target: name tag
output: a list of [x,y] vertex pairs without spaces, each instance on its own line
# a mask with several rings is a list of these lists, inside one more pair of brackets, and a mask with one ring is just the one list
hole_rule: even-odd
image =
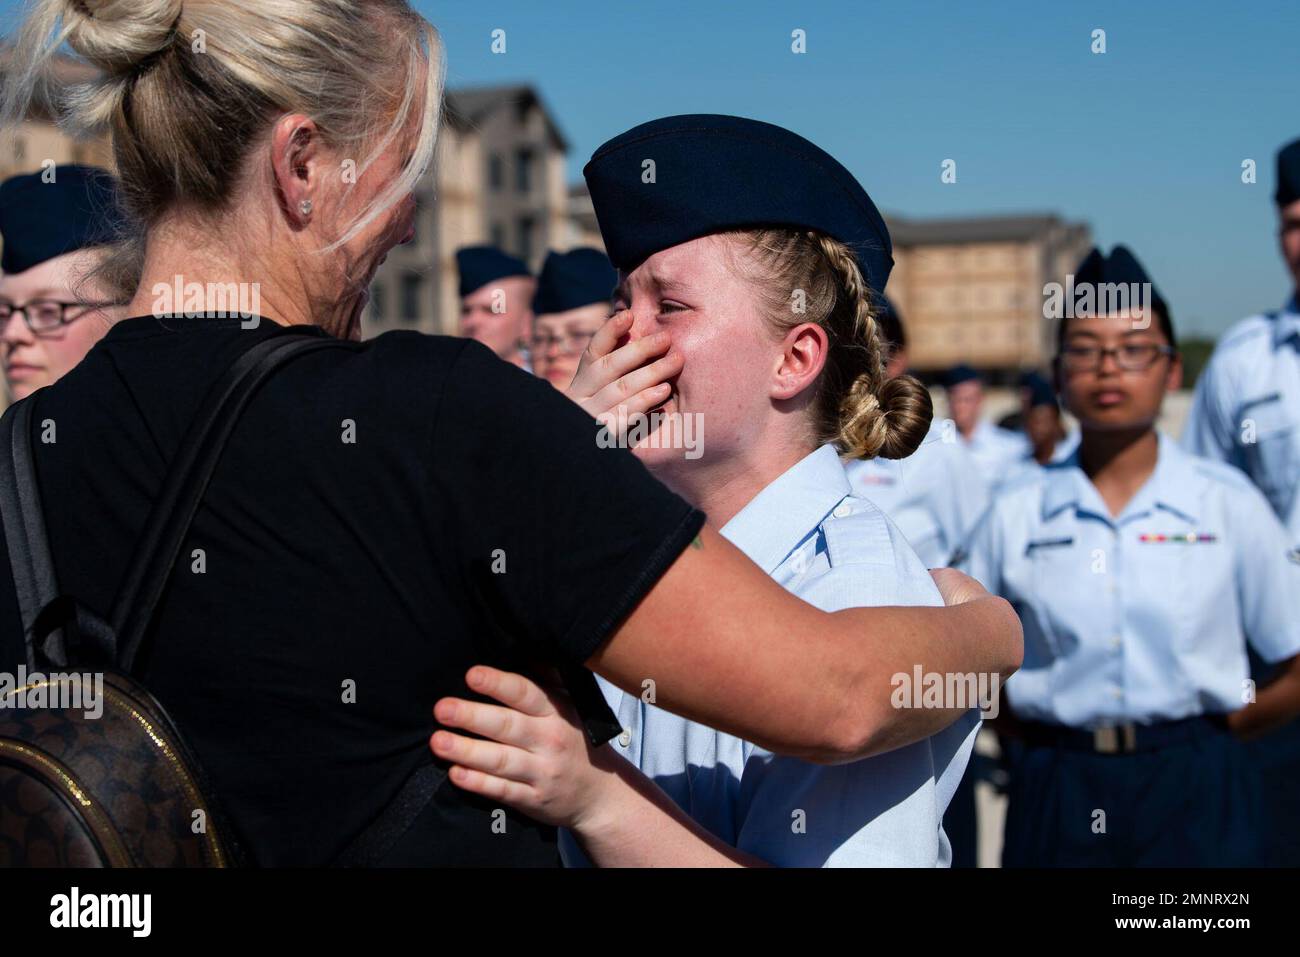
[[1189,544],[1212,543],[1217,541],[1217,536],[1209,533],[1190,532],[1188,533],[1166,534],[1157,533],[1153,534],[1142,534],[1138,536],[1139,542],[1146,544]]
[[1281,392],[1274,392],[1270,394],[1248,400],[1239,407],[1238,412],[1239,416],[1249,410],[1258,406],[1280,401],[1283,398]]
[[1027,544],[1025,554],[1027,555],[1037,549],[1069,546],[1074,543],[1073,537],[1064,537],[1062,538],[1032,541]]

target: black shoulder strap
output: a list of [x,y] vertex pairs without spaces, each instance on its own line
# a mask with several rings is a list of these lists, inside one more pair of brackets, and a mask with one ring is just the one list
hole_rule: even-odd
[[30,434],[34,397],[29,397],[14,404],[0,420],[0,511],[24,635],[27,665],[30,670],[38,670],[34,628],[42,609],[58,596],[58,584],[45,527]]
[[129,674],[188,531],[226,443],[251,396],[267,377],[291,359],[320,349],[345,345],[339,340],[298,335],[283,335],[264,340],[244,352],[209,391],[168,471],[167,476],[137,542],[129,567],[116,595],[109,623],[118,644],[111,659]]
[[374,821],[373,820],[329,866],[338,868],[375,867],[382,863],[384,857],[394,844],[412,825],[446,778],[447,772],[431,761],[420,766],[410,774],[397,794]]
[[41,503],[31,439],[33,396],[16,403],[0,420],[0,510],[23,627],[28,667],[36,670],[47,660],[64,666],[63,624],[74,623],[79,633],[96,644],[97,657],[129,672],[188,530],[228,438],[252,394],[270,374],[294,357],[322,348],[344,345],[339,340],[300,335],[282,335],[261,341],[241,354],[210,390],[172,464],[142,532],[115,600],[110,626],[80,619],[88,617],[76,602],[60,596]]

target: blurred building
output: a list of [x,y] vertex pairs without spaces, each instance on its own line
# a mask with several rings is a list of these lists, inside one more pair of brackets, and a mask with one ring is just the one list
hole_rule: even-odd
[[1085,223],[1068,223],[1051,214],[921,220],[887,217],[896,262],[887,290],[906,321],[911,365],[919,372],[937,372],[962,361],[990,372],[996,378],[1007,377],[1022,369],[1046,366],[1054,348],[1054,323],[1044,316],[1044,285],[1063,281],[1091,247],[1091,232]]
[[458,309],[455,249],[468,244],[491,243],[523,259],[536,270],[549,249],[567,249],[592,239],[584,223],[588,217],[594,225],[590,201],[565,186],[565,166],[569,145],[535,88],[519,85],[451,90],[446,93],[445,121],[435,162],[418,190],[416,238],[411,244],[394,249],[375,277],[364,328],[368,336],[397,327],[452,334],[456,331]]
[[[364,325],[367,336],[396,328],[455,334],[458,312],[456,249],[471,243],[494,243],[538,268],[547,250],[589,245],[603,248],[590,197],[584,183],[565,184],[569,146],[557,120],[533,85],[519,85],[449,90],[435,162],[417,188],[417,216],[414,242],[392,250],[374,280]],[[1048,214],[922,220],[888,216],[896,263],[888,290],[907,320],[913,366],[922,373],[935,373],[963,360],[1005,379],[1021,369],[1046,365],[1052,348],[1052,325],[1043,315],[1043,285],[1062,281],[1091,245],[1089,227]],[[72,57],[56,57],[53,82],[38,94],[28,119],[0,140],[0,178],[41,169],[42,164],[78,162],[112,167],[111,149],[105,139],[73,140],[54,123],[62,88],[92,78],[94,70]],[[0,83],[6,59],[0,51]]]
[[[89,81],[97,74],[93,67],[71,57],[56,57],[51,71],[52,81],[38,89],[26,119],[12,129],[0,132],[0,180],[22,173],[35,172],[51,162],[55,165],[75,163],[105,167],[112,167],[111,148],[106,138],[74,139],[58,127],[56,120],[60,98],[68,86]],[[0,49],[0,85],[4,85],[9,57]]]

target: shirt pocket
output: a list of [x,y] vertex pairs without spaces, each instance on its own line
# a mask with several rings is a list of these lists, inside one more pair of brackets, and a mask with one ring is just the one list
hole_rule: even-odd
[[1198,534],[1197,530],[1180,522],[1166,521],[1146,526],[1140,531],[1131,527],[1125,534],[1136,538],[1136,544],[1126,551],[1127,566],[1121,570],[1126,622],[1136,639],[1151,649],[1149,656],[1159,658],[1172,668],[1179,669],[1178,654],[1190,650],[1193,643],[1193,622],[1217,622],[1222,612],[1215,607],[1222,597],[1216,582],[1222,546],[1216,542],[1190,542],[1178,540],[1181,536]]
[[[1026,546],[1025,559],[1029,568],[1035,622],[1044,651],[1054,663],[1077,652],[1082,623],[1087,621],[1092,600],[1092,574],[1088,553],[1075,535],[1043,535],[1029,541]],[[1027,658],[1029,637],[1027,628],[1026,638]]]
[[[1289,513],[1300,483],[1300,430],[1287,416],[1287,404],[1280,392],[1245,404],[1239,416],[1241,431],[1238,436],[1245,469],[1277,514],[1284,518]],[[1253,435],[1254,441],[1245,441],[1246,435]]]

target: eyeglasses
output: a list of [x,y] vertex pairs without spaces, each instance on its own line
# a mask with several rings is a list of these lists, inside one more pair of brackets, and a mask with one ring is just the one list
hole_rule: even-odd
[[[0,326],[5,325],[16,312],[22,314],[25,323],[32,332],[38,334],[51,332],[78,319],[95,310],[112,305],[108,302],[65,302],[38,298],[22,305],[0,301]],[[69,317],[67,313],[68,309],[79,309],[83,311]]]
[[1065,370],[1071,372],[1099,371],[1106,355],[1114,355],[1117,367],[1125,371],[1144,371],[1152,366],[1160,356],[1175,356],[1176,350],[1170,346],[1151,343],[1128,343],[1118,347],[1106,348],[1090,345],[1068,345],[1061,350],[1061,361]]
[[531,347],[534,352],[543,353],[553,345],[558,345],[563,353],[570,354],[579,354],[586,348],[594,333],[570,333],[564,336],[544,335],[535,335],[531,340]]

